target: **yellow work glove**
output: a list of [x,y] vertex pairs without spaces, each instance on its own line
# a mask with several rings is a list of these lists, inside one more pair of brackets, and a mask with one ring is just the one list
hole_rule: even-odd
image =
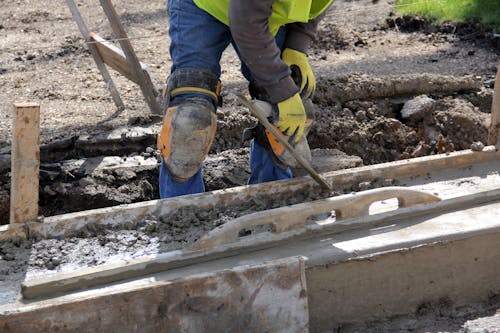
[[307,55],[305,53],[288,48],[285,48],[282,54],[282,59],[290,68],[292,73],[291,74],[292,78],[300,90],[300,96],[304,99],[310,98],[314,92],[316,88],[316,82],[315,77],[308,61]]
[[293,138],[293,144],[298,142],[302,136],[304,129],[306,121],[306,115],[303,103],[301,98],[297,92],[296,94],[289,98],[283,101],[276,104],[278,112],[278,120],[274,122],[275,126],[285,135]]

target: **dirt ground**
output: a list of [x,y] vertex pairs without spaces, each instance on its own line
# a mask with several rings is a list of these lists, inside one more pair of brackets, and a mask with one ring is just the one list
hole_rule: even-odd
[[[311,63],[317,75],[318,87],[315,99],[317,120],[308,137],[312,148],[333,149],[361,158],[365,165],[468,148],[473,142],[486,140],[493,84],[498,62],[498,43],[489,32],[470,24],[457,26],[449,24],[436,26],[417,18],[400,18],[392,15],[392,5],[385,1],[336,1],[320,27],[318,38],[310,53]],[[117,110],[72,18],[68,8],[63,4],[51,2],[2,1],[3,10],[0,14],[0,95],[3,101],[0,113],[0,223],[7,223],[10,182],[9,177],[12,103],[28,101],[41,103],[41,215],[50,215],[157,198],[157,170],[153,168],[119,175],[105,171],[93,173],[63,172],[60,164],[67,160],[117,156],[123,158],[139,155],[146,158],[155,156],[155,136],[162,118],[151,114],[137,86],[110,70],[126,106],[125,110]],[[246,92],[246,83],[239,71],[239,60],[230,47],[221,59],[224,105],[218,112],[218,127],[215,141],[211,151],[213,158],[205,167],[207,191],[244,184],[249,174],[246,150],[249,143],[242,140],[242,130],[256,122],[236,98],[237,93]],[[168,23],[163,2],[115,1],[115,5],[141,61],[148,65],[156,87],[161,88],[170,70]],[[113,38],[109,23],[97,3],[78,1],[78,6],[89,28],[105,38]],[[401,112],[405,102],[419,95],[426,95],[435,101],[426,116],[403,118]],[[105,141],[111,130],[130,130],[131,126],[149,130],[146,134],[121,140]],[[99,150],[94,144],[101,139]]]
[[[392,14],[392,2],[364,0],[336,0],[319,29],[318,38],[310,53],[311,64],[317,76],[316,121],[308,137],[312,148],[331,149],[360,158],[365,165],[470,148],[474,142],[486,142],[494,80],[500,59],[500,42],[489,32],[474,24],[437,26],[415,17],[400,18]],[[15,102],[39,102],[41,106],[41,138],[40,211],[45,216],[158,198],[155,137],[161,123],[161,117],[151,115],[138,87],[110,70],[126,106],[124,110],[117,110],[70,14],[63,2],[43,1],[0,1],[3,9],[0,13],[0,127],[0,224],[8,223],[10,177],[11,113]],[[9,280],[8,275],[22,274],[28,264],[34,271],[72,269],[76,266],[99,264],[116,254],[135,256],[151,253],[160,243],[165,251],[198,238],[203,232],[235,215],[201,216],[214,224],[203,225],[187,237],[184,224],[171,223],[183,219],[147,220],[106,235],[100,230],[86,230],[72,239],[0,244],[0,280]],[[230,47],[221,59],[224,105],[218,112],[217,136],[204,169],[207,190],[243,185],[248,177],[248,142],[242,141],[242,130],[255,122],[236,97],[237,93],[246,92],[247,83],[239,71],[239,61]],[[164,2],[114,0],[115,5],[140,60],[149,66],[155,87],[161,88],[170,70],[168,26]],[[76,1],[90,29],[105,38],[113,38],[109,24],[97,1]],[[105,156],[114,158],[110,168],[85,168],[81,166],[104,161]],[[453,332],[464,331],[455,322],[442,330]],[[379,331],[392,331],[382,323]],[[411,331],[418,331],[419,325],[413,324]],[[95,253],[95,249],[104,249],[105,254]]]

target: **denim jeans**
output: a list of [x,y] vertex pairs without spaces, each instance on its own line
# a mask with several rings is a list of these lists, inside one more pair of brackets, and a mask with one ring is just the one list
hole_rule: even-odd
[[[192,0],[167,0],[167,10],[170,25],[169,34],[171,39],[170,52],[173,63],[171,72],[183,68],[197,68],[209,70],[219,78],[221,74],[220,60],[224,50],[231,44],[239,55],[237,48],[232,38],[229,27],[195,5]],[[249,184],[292,178],[291,169],[282,169],[275,164],[269,153],[253,140],[251,144],[250,161],[251,175],[249,179]],[[165,198],[182,195],[204,192],[203,178],[201,169],[191,178],[184,182],[178,182],[174,181],[162,163],[160,171],[160,197]],[[275,38],[277,44],[281,49],[285,40],[286,30],[282,27]],[[252,75],[242,60],[241,72],[248,81],[252,81]]]

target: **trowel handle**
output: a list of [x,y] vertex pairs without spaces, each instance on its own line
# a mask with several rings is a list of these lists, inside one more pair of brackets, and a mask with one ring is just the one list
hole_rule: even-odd
[[247,106],[253,116],[255,116],[264,127],[267,130],[272,133],[275,138],[282,144],[297,161],[303,169],[307,171],[314,180],[323,188],[332,191],[332,186],[314,170],[307,160],[306,160],[299,154],[295,150],[269,122],[266,117],[262,112],[252,105],[253,104],[242,95],[237,95],[242,103]]
[[209,232],[189,248],[193,250],[202,250],[238,241],[239,233],[242,229],[247,229],[259,226],[270,225],[274,233],[279,233],[287,231],[303,231],[306,221],[310,217],[335,211],[336,221],[363,217],[369,215],[369,208],[372,203],[393,198],[397,198],[400,208],[421,204],[441,201],[439,197],[424,192],[398,187],[388,187],[335,197],[262,211],[242,216],[224,224]]

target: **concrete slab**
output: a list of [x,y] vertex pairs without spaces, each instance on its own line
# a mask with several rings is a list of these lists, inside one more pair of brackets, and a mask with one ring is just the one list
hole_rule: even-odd
[[500,330],[500,312],[492,316],[480,318],[473,320],[467,321],[464,325],[464,333],[498,333]]

